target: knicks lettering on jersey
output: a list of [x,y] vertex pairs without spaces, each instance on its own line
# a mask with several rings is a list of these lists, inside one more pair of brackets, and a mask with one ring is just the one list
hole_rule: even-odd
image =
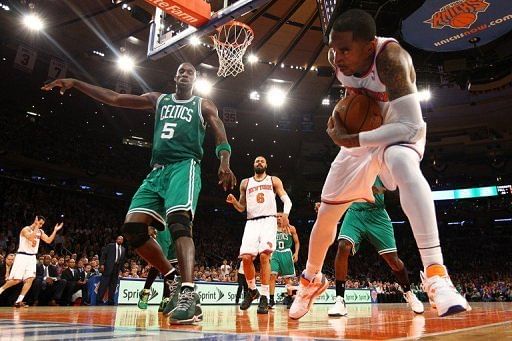
[[247,189],[248,194],[250,194],[256,191],[261,190],[269,190],[273,191],[272,185],[260,185],[252,187]]
[[168,118],[177,119],[181,119],[186,121],[190,123],[192,119],[192,117],[193,109],[191,109],[181,105],[174,105],[172,104],[168,105],[163,105],[160,113],[160,120],[163,120]]
[[389,97],[387,93],[388,92],[376,92],[368,89],[362,88],[360,88],[346,87],[346,91],[347,91],[349,95],[354,95],[356,94],[365,95],[369,97],[374,99],[379,102],[387,102],[389,101]]

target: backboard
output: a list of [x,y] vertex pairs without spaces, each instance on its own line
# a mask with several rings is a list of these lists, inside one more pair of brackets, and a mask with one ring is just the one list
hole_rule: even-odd
[[219,1],[210,1],[212,12],[211,19],[205,24],[199,27],[194,27],[186,24],[173,16],[169,15],[159,8],[155,8],[155,14],[151,24],[147,55],[150,59],[155,60],[163,57],[173,52],[190,43],[190,38],[195,37],[200,37],[207,34],[210,34],[219,27],[231,21],[239,18],[262,6],[272,0],[221,0]]

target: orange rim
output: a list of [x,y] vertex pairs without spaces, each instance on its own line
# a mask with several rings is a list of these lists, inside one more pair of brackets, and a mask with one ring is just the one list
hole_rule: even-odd
[[[249,32],[252,37],[254,37],[254,32],[252,28],[248,25],[244,23],[237,21],[233,21],[216,28],[216,31],[220,34],[222,30],[225,26],[237,26],[241,27],[245,29]],[[211,37],[213,41],[220,45],[225,46],[230,46],[237,47],[243,45],[247,43],[247,41],[243,44],[235,43],[231,43],[223,42],[217,39],[216,35],[212,35]]]

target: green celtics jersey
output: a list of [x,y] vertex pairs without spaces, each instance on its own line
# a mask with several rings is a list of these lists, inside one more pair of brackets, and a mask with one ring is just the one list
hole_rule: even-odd
[[[357,202],[353,203],[350,207],[351,209],[360,210],[369,209],[380,208],[384,209],[385,208],[384,199],[384,194],[374,194],[375,199],[375,203]],[[379,177],[377,177],[375,181],[373,186],[380,187],[384,187]]]
[[193,96],[187,100],[180,100],[176,99],[175,94],[162,94],[158,99],[156,107],[151,166],[156,164],[165,165],[189,159],[194,159],[199,163],[203,156],[203,143],[205,135],[206,124],[202,115],[201,108],[201,97]]
[[277,231],[276,238],[277,245],[276,246],[276,251],[281,251],[289,249],[291,249],[293,243],[293,239],[291,234],[287,234],[279,231]]

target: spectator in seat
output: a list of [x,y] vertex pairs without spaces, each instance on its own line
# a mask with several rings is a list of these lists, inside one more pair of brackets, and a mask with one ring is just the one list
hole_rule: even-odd
[[41,303],[46,303],[50,306],[57,306],[62,297],[66,284],[66,279],[61,279],[58,273],[57,267],[51,264],[51,258],[49,255],[45,255],[43,264],[37,264],[36,269],[36,278],[33,283],[32,290],[34,301],[33,306],[41,305]]

